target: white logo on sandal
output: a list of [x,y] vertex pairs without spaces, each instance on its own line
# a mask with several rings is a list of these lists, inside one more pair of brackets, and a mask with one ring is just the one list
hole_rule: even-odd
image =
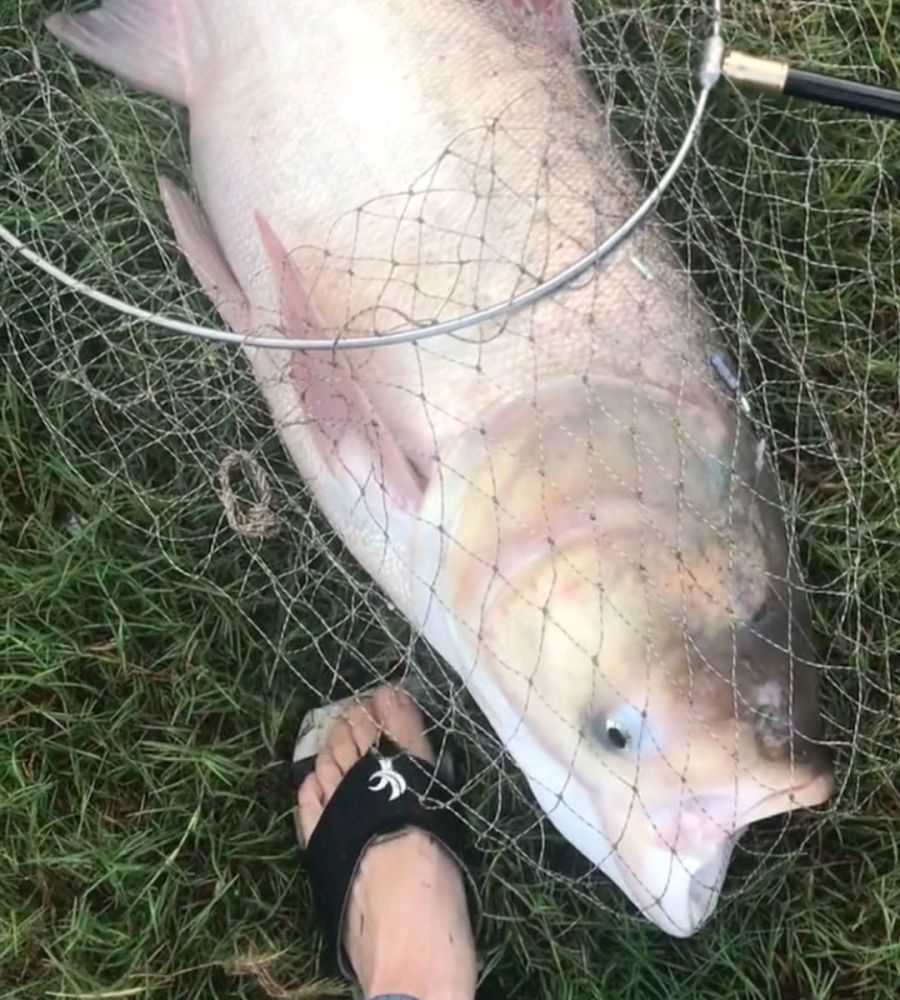
[[390,788],[389,801],[394,801],[407,791],[407,783],[403,775],[393,769],[392,759],[386,758],[379,761],[379,769],[371,776],[368,787],[370,791],[375,792]]

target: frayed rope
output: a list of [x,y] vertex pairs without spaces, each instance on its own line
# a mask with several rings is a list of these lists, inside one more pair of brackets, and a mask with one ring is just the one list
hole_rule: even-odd
[[[244,537],[264,539],[276,536],[280,529],[280,522],[271,508],[271,491],[266,474],[254,456],[244,450],[234,450],[224,457],[219,468],[220,497],[228,523],[234,532]],[[241,509],[232,485],[232,474],[239,466],[243,474],[253,483],[258,500],[245,509]]]

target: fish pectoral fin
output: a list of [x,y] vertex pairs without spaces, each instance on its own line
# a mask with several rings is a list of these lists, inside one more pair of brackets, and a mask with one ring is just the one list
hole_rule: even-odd
[[555,44],[574,55],[579,55],[581,50],[581,33],[574,7],[573,0],[503,0],[512,10],[526,17],[548,35]]
[[160,94],[177,103],[188,104],[188,71],[185,40],[186,28],[180,15],[184,10],[184,5],[165,0],[107,0],[100,7],[78,14],[55,13],[46,19],[45,26],[58,40],[79,54],[143,90]]
[[[406,512],[419,509],[424,491],[424,483],[369,397],[364,386],[354,372],[345,353],[340,351],[300,351],[294,352],[290,370],[301,413],[332,473],[358,491],[365,502],[382,505],[376,494],[380,493],[389,497],[394,505]],[[294,338],[321,336],[325,325],[318,312],[299,269],[266,219],[257,213],[256,220],[262,243],[279,288],[282,328],[285,335]]]
[[228,326],[236,332],[244,332],[250,329],[250,308],[236,278],[227,262],[204,212],[186,193],[165,177],[160,177],[158,183],[161,196],[178,244],[202,287]]

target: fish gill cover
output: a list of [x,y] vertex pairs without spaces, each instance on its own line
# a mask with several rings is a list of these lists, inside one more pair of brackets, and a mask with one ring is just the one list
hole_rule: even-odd
[[[178,609],[154,620],[128,589],[89,588],[93,609],[71,623],[72,678],[104,690],[102,662],[194,665],[286,709],[270,739],[271,759],[286,746],[299,711],[387,679],[404,680],[458,758],[463,781],[454,803],[487,860],[484,884],[496,915],[514,909],[513,895],[563,903],[558,913],[607,914],[612,936],[650,920],[675,936],[742,922],[741,911],[832,893],[847,831],[864,816],[873,840],[896,826],[897,472],[900,137],[892,122],[786,100],[744,96],[724,83],[713,90],[698,140],[649,223],[599,267],[549,299],[471,330],[402,347],[322,356],[264,353],[177,337],[88,301],[5,251],[0,272],[0,354],[7,383],[2,509],[12,525],[5,552],[28,564],[33,524],[46,517],[63,562],[132,560],[134,577]],[[265,83],[224,129],[214,105],[228,101],[229,44],[226,26],[206,30],[226,48],[210,100],[194,67],[190,148],[184,110],[132,87],[63,47],[42,26],[54,3],[0,1],[0,220],[30,247],[79,280],[156,313],[254,332],[343,337],[387,333],[484,309],[549,279],[625,223],[670,165],[690,125],[713,3],[581,2],[573,25],[552,32],[482,2],[363,5],[370,31],[340,19],[346,0],[307,27],[331,43],[323,84],[297,70],[296,136],[266,176]],[[723,36],[730,45],[886,85],[898,78],[884,5],[829,3],[724,4]],[[221,292],[217,313],[184,258],[194,216],[180,189],[200,198],[249,309]],[[7,596],[13,624],[69,614],[23,587]],[[138,718],[135,747],[166,742],[167,719]],[[29,685],[11,692],[10,725],[28,725]],[[39,441],[40,468],[23,466],[24,440]],[[876,879],[888,876],[886,854],[872,853]],[[5,652],[20,675],[36,667]]]

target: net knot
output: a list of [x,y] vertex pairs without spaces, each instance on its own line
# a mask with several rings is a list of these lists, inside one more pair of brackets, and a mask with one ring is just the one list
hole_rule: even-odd
[[[265,539],[276,536],[280,529],[279,520],[271,508],[271,490],[264,470],[254,456],[244,450],[235,450],[228,453],[221,462],[219,467],[220,497],[228,523],[235,533],[244,537]],[[232,485],[233,472],[238,466],[252,483],[258,499],[245,508],[241,507]]]

